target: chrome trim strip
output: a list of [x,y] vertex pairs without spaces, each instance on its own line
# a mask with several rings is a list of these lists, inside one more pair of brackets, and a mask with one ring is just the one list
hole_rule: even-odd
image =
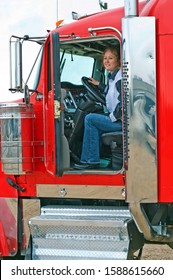
[[78,198],[83,199],[81,198],[94,199],[113,199],[124,200],[125,198],[125,190],[124,186],[115,186],[105,185],[107,186],[101,185],[79,185],[59,184],[36,184],[36,189],[37,197],[46,197],[67,198]]

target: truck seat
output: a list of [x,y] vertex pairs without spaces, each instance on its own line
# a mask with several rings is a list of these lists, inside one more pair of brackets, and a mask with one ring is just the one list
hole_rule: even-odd
[[122,131],[118,131],[120,132],[111,132],[102,134],[102,143],[105,145],[110,147],[111,153],[111,159],[112,169],[116,171],[120,171],[122,169],[123,165],[123,146],[122,135]]

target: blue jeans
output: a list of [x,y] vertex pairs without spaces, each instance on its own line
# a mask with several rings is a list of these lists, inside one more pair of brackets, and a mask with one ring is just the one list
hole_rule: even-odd
[[89,113],[91,114],[86,115],[84,122],[84,136],[83,141],[82,152],[80,161],[83,163],[95,164],[99,164],[100,160],[100,144],[101,136],[103,133],[121,131],[122,129],[122,123],[121,121],[113,122],[110,120],[109,116],[93,113]]

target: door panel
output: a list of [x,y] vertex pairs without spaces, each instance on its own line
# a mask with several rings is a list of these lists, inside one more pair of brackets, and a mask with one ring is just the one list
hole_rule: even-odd
[[45,56],[47,70],[45,74],[46,76],[46,88],[47,88],[44,105],[45,109],[44,111],[45,113],[45,165],[48,172],[55,175],[62,176],[64,170],[69,169],[70,164],[69,149],[67,140],[64,134],[64,122],[63,99],[61,96],[60,71],[60,58],[59,41],[59,37],[58,33],[54,33],[50,35],[50,41],[48,42],[46,47],[47,53]]

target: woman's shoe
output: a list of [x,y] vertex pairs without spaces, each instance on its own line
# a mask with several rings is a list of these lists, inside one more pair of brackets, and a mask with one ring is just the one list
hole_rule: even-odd
[[100,166],[99,162],[98,164],[90,164],[84,163],[80,163],[78,164],[74,164],[74,169],[82,170],[87,169],[98,169]]

